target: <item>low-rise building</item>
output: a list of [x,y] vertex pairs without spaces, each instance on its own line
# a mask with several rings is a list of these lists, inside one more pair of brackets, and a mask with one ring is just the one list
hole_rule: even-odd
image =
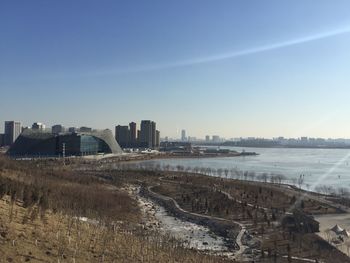
[[57,134],[65,132],[65,127],[59,124],[52,126],[52,133]]
[[45,130],[46,126],[46,125],[40,122],[36,122],[32,124],[32,129],[35,130],[41,130],[41,131]]
[[83,126],[79,128],[79,131],[82,132],[92,132],[92,128]]

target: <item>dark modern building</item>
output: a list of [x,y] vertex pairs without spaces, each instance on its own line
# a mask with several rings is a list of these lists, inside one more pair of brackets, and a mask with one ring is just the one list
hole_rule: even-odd
[[21,124],[20,122],[12,121],[5,121],[4,134],[4,145],[9,146],[13,144],[21,133]]
[[23,157],[24,156],[32,157],[45,156],[75,156],[92,155],[104,153],[112,153],[117,154],[122,152],[120,147],[113,137],[112,131],[108,130],[89,132],[83,132],[67,133],[55,134],[48,132],[37,130],[26,130],[20,135],[16,141],[10,148],[7,153],[8,155],[16,157],[17,156]]

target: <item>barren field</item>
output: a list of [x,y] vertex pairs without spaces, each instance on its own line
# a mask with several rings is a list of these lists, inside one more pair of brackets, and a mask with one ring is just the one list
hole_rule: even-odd
[[[334,203],[319,196],[283,186],[263,183],[217,178],[181,171],[177,172],[148,169],[116,169],[98,161],[75,160],[67,161],[65,166],[54,160],[15,161],[0,157],[0,244],[1,262],[204,262],[231,262],[235,257],[235,262],[317,262],[350,262],[348,257],[337,250],[314,233],[296,231],[283,226],[284,219],[293,214],[294,208],[306,215],[333,214],[340,212]],[[230,257],[213,253],[208,249],[189,249],[185,241],[175,234],[182,226],[195,234],[196,228],[208,231],[213,239],[222,240],[229,249]],[[138,200],[141,196],[136,192],[131,192],[130,188],[148,189],[159,199],[150,201],[157,201],[158,211],[163,211],[161,217],[166,219],[162,225],[145,215],[145,209]],[[164,224],[174,225],[176,229],[167,228]],[[206,246],[208,242],[202,239],[202,246]]]
[[96,177],[88,173],[72,172],[69,167],[58,167],[45,163],[19,163],[0,157],[0,169],[0,262],[214,262],[227,262],[224,258],[209,255],[185,248],[174,238],[161,234],[154,230],[150,231],[143,228],[142,213],[136,201],[125,189],[125,185],[118,179],[108,181],[100,174]]

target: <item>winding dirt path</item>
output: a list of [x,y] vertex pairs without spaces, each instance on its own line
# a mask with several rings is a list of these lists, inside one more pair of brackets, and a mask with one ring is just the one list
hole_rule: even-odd
[[[151,190],[154,186],[149,186],[147,189],[149,192],[161,199],[169,201],[172,201],[177,209],[186,214],[192,215],[198,217],[217,220],[218,221],[233,223],[239,226],[240,226],[240,230],[236,238],[236,245],[237,245],[239,249],[235,251],[234,258],[240,260],[243,258],[243,254],[245,250],[245,249],[249,247],[245,245],[242,243],[242,238],[245,233],[246,229],[244,225],[239,222],[222,218],[206,215],[191,212],[187,211],[180,207],[180,205],[173,198],[159,194]],[[231,197],[230,195],[231,199],[234,199]]]

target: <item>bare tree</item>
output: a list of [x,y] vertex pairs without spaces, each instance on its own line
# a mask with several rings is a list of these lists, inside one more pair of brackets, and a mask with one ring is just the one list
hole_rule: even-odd
[[244,179],[247,180],[248,175],[248,171],[245,171],[243,175],[244,175]]
[[228,169],[224,169],[224,171],[226,179],[228,178],[229,169],[228,171]]
[[301,174],[298,180],[298,185],[300,189],[301,189],[304,182],[304,176],[302,175]]
[[234,178],[236,174],[236,170],[232,168],[231,170],[230,168],[230,175],[232,179]]
[[278,184],[280,184],[285,180],[285,176],[281,174],[277,174],[275,177]]
[[249,172],[248,175],[251,181],[255,181],[254,180],[256,176],[255,172]]
[[217,170],[218,176],[221,177],[223,172],[223,170],[224,169],[220,168],[218,169]]

